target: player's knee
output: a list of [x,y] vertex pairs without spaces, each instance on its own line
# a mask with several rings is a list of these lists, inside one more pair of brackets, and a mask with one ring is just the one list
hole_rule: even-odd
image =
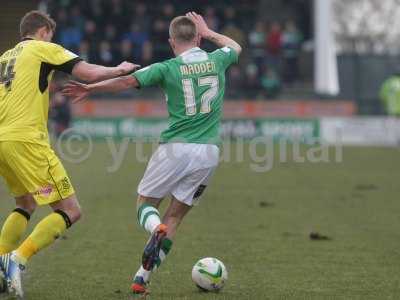
[[64,219],[66,221],[67,227],[68,227],[80,220],[82,216],[82,214],[80,206],[78,200],[74,194],[73,196],[53,204],[51,204],[51,206],[55,212],[59,213]]
[[71,227],[74,224],[80,219],[82,215],[81,210],[79,207],[78,208],[70,209],[58,209],[54,211],[56,213],[60,215],[64,220],[67,228]]
[[139,195],[136,202],[136,209],[139,210],[139,209],[145,202],[145,198],[143,196]]
[[37,204],[36,203],[31,195],[28,195],[24,196],[16,198],[16,208],[25,212],[30,215],[32,215],[36,209],[37,208]]
[[28,221],[30,220],[33,213],[33,211],[23,208],[17,206],[14,210],[13,213],[17,213],[26,218],[27,222]]
[[18,205],[16,206],[16,210],[21,211],[23,211],[30,216],[35,212],[37,206],[34,204],[28,204],[24,205]]
[[150,205],[156,208],[158,208],[162,199],[146,197],[147,196],[138,195],[136,206],[138,211],[140,207],[145,204]]
[[81,219],[82,215],[82,211],[80,207],[75,207],[75,208],[69,211],[68,213],[70,217],[72,225],[73,224],[77,222]]

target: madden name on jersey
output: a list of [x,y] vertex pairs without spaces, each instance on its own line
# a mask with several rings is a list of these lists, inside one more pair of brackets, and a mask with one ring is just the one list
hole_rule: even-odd
[[214,72],[216,71],[216,67],[214,62],[212,61],[207,61],[209,62],[191,64],[189,65],[182,65],[180,66],[180,70],[182,75],[188,75],[204,73],[209,73]]

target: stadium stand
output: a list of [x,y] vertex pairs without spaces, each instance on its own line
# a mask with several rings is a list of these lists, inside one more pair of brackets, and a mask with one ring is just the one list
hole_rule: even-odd
[[[172,53],[167,42],[169,21],[175,16],[186,12],[195,7],[204,7],[202,13],[211,27],[233,37],[247,49],[244,53],[240,65],[232,67],[228,75],[231,87],[227,92],[229,98],[277,98],[283,88],[289,88],[303,81],[305,77],[300,75],[299,59],[304,38],[303,34],[290,14],[281,13],[273,19],[258,15],[258,10],[263,1],[246,1],[232,0],[232,5],[220,5],[215,3],[211,6],[204,5],[205,1],[198,0],[184,1],[152,1],[151,5],[145,2],[121,0],[104,1],[98,0],[88,0],[82,1],[70,0],[60,1],[48,0],[40,2],[41,9],[46,10],[56,19],[58,26],[55,41],[61,44],[90,62],[106,65],[114,65],[124,60],[129,60],[144,66],[170,57]],[[213,51],[213,46],[205,44],[205,48]]]

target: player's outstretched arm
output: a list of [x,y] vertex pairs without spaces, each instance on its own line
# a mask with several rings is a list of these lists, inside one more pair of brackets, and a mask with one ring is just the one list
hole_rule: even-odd
[[115,67],[106,67],[99,65],[92,64],[82,61],[75,65],[72,71],[72,75],[81,80],[87,82],[96,82],[108,79],[117,77],[128,74],[139,68],[141,66],[127,62],[124,62],[119,65]]
[[137,87],[139,86],[137,79],[133,76],[129,75],[107,80],[92,84],[83,84],[75,81],[71,81],[65,85],[62,91],[63,95],[72,98],[73,103],[81,101],[85,99],[91,94],[99,92],[118,92]]
[[218,33],[210,29],[204,20],[202,16],[194,12],[190,12],[185,15],[190,18],[196,25],[198,30],[198,32],[202,38],[206,39],[214,43],[219,47],[222,47],[227,46],[231,48],[236,51],[238,55],[242,52],[242,48],[237,42],[230,38],[224,35]]

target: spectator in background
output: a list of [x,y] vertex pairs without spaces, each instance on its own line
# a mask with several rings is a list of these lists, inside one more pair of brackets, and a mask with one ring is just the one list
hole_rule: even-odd
[[258,64],[260,72],[259,75],[260,75],[264,72],[265,66],[265,42],[266,36],[265,31],[265,27],[264,23],[259,21],[255,25],[255,26],[249,34],[249,42],[251,54],[252,58],[256,64],[257,66]]
[[227,78],[230,83],[230,88],[226,90],[226,93],[228,97],[236,98],[240,96],[240,91],[242,90],[243,86],[243,78],[241,68],[237,65],[232,65],[228,71],[227,76]]
[[283,73],[283,78],[284,82],[288,84],[292,84],[298,80],[299,74],[299,59],[301,47],[302,40],[302,36],[298,29],[293,21],[288,21],[285,25],[284,31],[282,37],[282,41]]
[[170,48],[168,44],[164,42],[169,39],[168,27],[168,23],[167,23],[162,19],[155,19],[153,27],[152,36],[154,55],[155,60],[159,61],[160,60],[164,60],[169,58],[171,54],[170,53]]
[[282,47],[282,36],[281,25],[277,22],[273,22],[270,26],[267,36],[266,40],[267,56],[267,63],[268,67],[272,68],[276,71],[279,71],[280,58]]
[[84,35],[84,39],[88,41],[90,44],[94,44],[98,42],[99,40],[99,36],[96,23],[92,20],[88,20],[85,22]]
[[139,24],[135,23],[132,23],[130,27],[130,31],[129,32],[124,34],[123,36],[123,40],[129,40],[133,45],[133,56],[135,60],[135,61],[139,61],[141,59],[143,51],[143,47],[145,43],[149,40],[149,37],[147,33],[140,28]]
[[89,42],[85,40],[83,40],[80,45],[78,51],[79,57],[86,61],[90,63],[94,62],[95,58],[95,55],[91,49]]
[[[204,18],[207,24],[212,30],[217,31],[219,30],[220,26],[220,21],[217,16],[216,11],[214,7],[208,6],[207,8],[206,6]],[[211,51],[215,50],[215,45],[209,41],[207,40],[203,40],[202,43],[202,48],[207,51]]]
[[115,44],[118,40],[117,31],[116,27],[112,24],[107,24],[104,30],[104,36],[105,40],[106,40],[112,44]]
[[256,98],[261,88],[261,84],[260,80],[258,67],[256,64],[252,63],[247,65],[245,70],[246,76],[245,86],[247,94],[250,97]]
[[54,134],[58,137],[66,130],[70,127],[71,119],[71,112],[70,103],[68,99],[61,94],[60,88],[62,85],[63,79],[57,78],[50,85],[51,94],[52,94],[50,105],[51,105],[49,114],[50,118],[53,122],[51,123],[53,130]]
[[[100,23],[104,22],[104,10],[101,4],[101,0],[90,0],[89,3],[89,8],[87,12],[88,16],[95,22],[99,24],[102,24]],[[86,28],[86,24],[85,22],[85,26]]]
[[72,24],[68,24],[67,27],[63,28],[64,29],[59,30],[59,40],[62,45],[66,48],[73,51],[77,51],[81,42],[82,38],[82,31],[77,27],[72,26]]
[[138,3],[134,8],[132,20],[134,20],[135,23],[139,25],[139,26],[145,33],[149,33],[151,29],[151,24],[149,16],[147,14],[147,8],[145,4],[143,3]]
[[70,17],[70,21],[73,27],[77,28],[82,32],[84,28],[85,23],[85,19],[82,15],[80,7],[77,5],[76,5],[71,8]]
[[238,27],[233,23],[229,23],[223,28],[222,33],[222,34],[227,36],[233,39],[239,43],[240,45],[245,46],[246,42],[246,40],[244,32]]
[[[125,60],[134,61],[141,65],[146,66],[156,61],[171,58],[170,46],[165,42],[168,38],[168,24],[175,15],[183,13],[192,3],[173,0],[152,2],[148,1],[116,0],[86,0],[78,2],[78,0],[42,0],[49,3],[50,13],[57,16],[58,25],[56,39],[88,61],[107,65],[116,64]],[[221,9],[217,2],[211,6],[203,0],[197,1],[204,4],[204,17],[210,28],[214,30],[219,30],[238,41],[242,45],[250,43],[248,65],[235,66],[228,72],[227,78],[231,83],[228,93],[232,97],[247,96],[244,92],[256,95],[264,92],[274,98],[275,91],[279,91],[281,77],[290,83],[298,78],[298,59],[300,44],[296,44],[296,37],[297,29],[288,23],[282,34],[279,22],[272,23],[267,33],[265,25],[261,22],[256,22],[250,33],[245,25],[251,22],[240,24],[240,20],[248,17],[245,11],[236,11],[234,5],[226,5]],[[215,50],[215,46],[205,40],[202,46],[209,51]],[[244,6],[254,6],[248,1],[243,1]],[[281,76],[281,60],[283,68]],[[250,15],[255,15],[253,11]]]
[[281,82],[278,75],[275,70],[271,69],[267,69],[264,73],[261,79],[261,84],[264,89],[266,98],[276,98],[279,93],[280,93],[281,89]]
[[67,10],[62,8],[63,9],[59,9],[56,14],[57,26],[55,33],[55,38],[61,45],[60,38],[61,34],[63,31],[67,26],[68,19],[68,15]]
[[205,20],[210,29],[215,30],[213,31],[218,31],[220,23],[218,18],[216,14],[215,8],[211,6],[209,6],[205,9],[204,18]]
[[[132,61],[133,55],[133,46],[131,41],[129,40],[122,40],[120,46],[120,51],[117,60],[121,62],[124,61]],[[139,64],[142,62],[138,61]]]
[[[128,27],[126,15],[124,13],[123,5],[121,0],[112,0],[110,1],[106,1],[106,3],[109,2],[109,4],[107,7],[107,15],[106,13],[108,23],[115,24],[118,28],[118,30],[123,30],[127,25]],[[103,20],[102,24],[105,21]]]
[[[63,9],[58,10],[57,13],[56,20],[57,18],[57,29],[58,31],[61,30],[67,26],[68,19],[68,15],[67,10],[63,8]],[[57,31],[56,32],[57,34]]]
[[164,60],[170,58],[171,52],[169,44],[165,43],[169,38],[169,24],[171,20],[175,17],[175,8],[172,3],[166,3],[162,8],[161,12],[162,12],[161,16],[154,21],[152,33],[153,49],[153,53],[155,60]]
[[140,63],[142,66],[146,66],[152,63],[153,61],[153,47],[151,42],[149,41],[148,41],[143,45],[142,60],[141,58]]
[[38,5],[38,10],[44,12],[48,13],[48,9],[49,3],[50,0],[41,0]]
[[175,16],[175,10],[174,6],[170,3],[167,3],[163,6],[162,11],[162,15],[163,21],[164,21],[168,24]]
[[102,41],[99,45],[99,49],[98,53],[97,62],[105,66],[110,66],[115,64],[114,56],[112,51],[110,43],[106,41]]
[[105,2],[108,2],[109,4],[109,8],[111,8],[112,13],[122,14],[122,0],[109,0]]
[[228,24],[229,23],[233,23],[235,22],[236,12],[233,6],[226,6],[223,13],[223,19],[224,23]]
[[380,90],[380,98],[384,105],[386,112],[390,115],[400,117],[400,67],[396,72],[384,82]]

